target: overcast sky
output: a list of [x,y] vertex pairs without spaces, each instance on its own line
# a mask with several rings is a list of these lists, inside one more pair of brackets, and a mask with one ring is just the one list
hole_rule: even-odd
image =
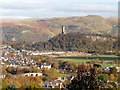
[[0,0],[0,16],[3,18],[39,18],[60,17],[75,16],[92,15],[100,15],[104,17],[118,16],[118,1],[120,0]]

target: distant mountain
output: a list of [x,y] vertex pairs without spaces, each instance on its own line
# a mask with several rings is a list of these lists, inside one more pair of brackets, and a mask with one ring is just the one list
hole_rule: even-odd
[[37,42],[41,41],[43,42],[47,41],[53,37],[61,33],[61,26],[65,26],[65,32],[69,33],[73,32],[88,33],[108,34],[113,35],[117,35],[118,30],[117,25],[118,21],[116,17],[104,18],[100,16],[94,15],[87,15],[89,16],[85,16],[67,17],[51,18],[37,19],[39,18],[35,19],[15,20],[3,20],[1,24],[0,22],[0,26],[2,27],[2,36],[3,41],[10,42],[10,41],[25,42]]

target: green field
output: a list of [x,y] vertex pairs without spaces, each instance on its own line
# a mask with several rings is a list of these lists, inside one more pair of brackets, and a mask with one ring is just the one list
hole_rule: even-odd
[[70,74],[58,74],[58,77],[63,77],[70,76]]
[[80,64],[81,63],[95,62],[96,63],[101,62],[103,63],[99,63],[103,66],[109,66],[107,67],[112,66],[120,66],[120,65],[117,64],[119,63],[115,63],[113,62],[118,62],[118,61],[120,58],[120,57],[113,55],[100,55],[98,56],[87,56],[89,57],[81,56],[76,56],[72,57],[74,56],[64,57],[58,57],[54,59],[57,60],[61,60],[68,61]]

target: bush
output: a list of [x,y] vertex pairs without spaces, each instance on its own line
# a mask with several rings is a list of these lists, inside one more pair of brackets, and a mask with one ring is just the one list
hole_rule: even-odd
[[7,90],[17,90],[15,84],[9,84],[6,89]]

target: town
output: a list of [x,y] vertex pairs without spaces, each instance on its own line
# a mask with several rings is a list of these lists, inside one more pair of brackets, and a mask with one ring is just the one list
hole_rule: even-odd
[[[1,58],[0,58],[2,69],[2,73],[0,77],[1,78],[3,79],[3,84],[5,80],[9,78],[29,78],[34,77],[32,78],[37,78],[38,82],[36,80],[35,82],[39,85],[37,86],[32,85],[34,86],[32,87],[36,87],[40,86],[42,88],[64,88],[75,78],[78,72],[81,68],[86,69],[87,66],[88,68],[87,64],[83,63],[83,62],[78,64],[62,60],[54,60],[55,54],[60,56],[61,55],[69,55],[72,53],[77,53],[68,51],[66,52],[56,52],[58,51],[48,52],[31,51],[25,50],[16,50],[10,46],[9,46],[4,45],[0,47],[0,49],[2,52]],[[117,82],[117,74],[120,73],[120,68],[119,66],[113,67],[114,66],[106,67],[101,67],[101,65],[93,63],[94,64],[90,64],[89,68],[98,68],[96,69],[103,74],[98,74],[103,78],[102,75],[107,75],[105,79],[104,77],[104,80],[106,80],[106,86],[101,88],[115,87],[112,85],[116,84],[114,85],[118,86],[119,82]],[[92,54],[86,54],[80,53],[80,55],[92,56]],[[15,81],[11,84],[15,84],[17,88],[20,88],[20,86],[15,83]],[[3,87],[7,89],[7,85]],[[31,88],[28,86],[23,86],[26,87]],[[86,72],[89,73],[89,71]],[[77,68],[79,67],[80,69]],[[84,74],[83,72],[82,74]]]

